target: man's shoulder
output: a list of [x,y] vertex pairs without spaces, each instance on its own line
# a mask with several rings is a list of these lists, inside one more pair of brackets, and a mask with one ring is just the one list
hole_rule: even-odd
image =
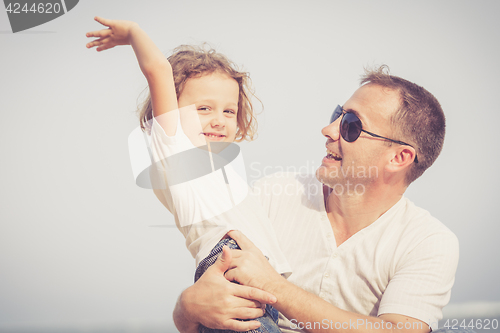
[[305,173],[287,172],[277,172],[272,174],[265,176],[255,181],[254,185],[270,184],[283,183],[300,184],[304,184],[314,182],[319,182],[314,174]]
[[422,208],[417,206],[407,198],[403,198],[404,204],[403,218],[402,221],[406,224],[405,228],[406,233],[413,234],[419,234],[423,237],[428,238],[428,237],[441,239],[443,243],[453,243],[458,245],[458,240],[455,234],[443,223],[428,211]]
[[251,193],[253,194],[269,216],[276,230],[288,230],[293,226],[297,226],[300,228],[304,221],[308,221],[312,219],[318,218],[317,215],[324,207],[322,184],[316,179],[314,174],[288,173],[277,173],[264,177],[255,183]]
[[265,176],[254,182],[252,185],[254,192],[258,192],[259,195],[273,196],[290,195],[309,195],[311,193],[321,193],[322,185],[317,179],[314,174],[309,174],[289,172],[280,172]]

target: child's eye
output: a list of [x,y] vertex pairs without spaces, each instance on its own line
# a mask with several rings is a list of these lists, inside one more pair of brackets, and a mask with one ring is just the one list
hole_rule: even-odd
[[210,108],[209,107],[201,106],[203,107],[199,107],[198,110],[198,111],[205,112],[209,112],[210,110]]
[[233,110],[226,110],[223,112],[234,115],[237,113]]

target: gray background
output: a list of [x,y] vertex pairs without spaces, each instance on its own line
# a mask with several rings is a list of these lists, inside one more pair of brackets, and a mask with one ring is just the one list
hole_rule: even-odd
[[83,1],[62,17],[22,33],[12,34],[4,8],[0,10],[0,102],[2,115],[0,123],[0,198],[0,329],[31,327],[118,328],[143,332],[148,328],[170,327],[172,310],[179,293],[193,282],[194,262],[185,248],[183,236],[173,227],[173,219],[151,192],[135,186],[129,162],[127,136],[138,124],[135,113],[138,97],[146,85],[130,47],[121,47],[101,53],[85,49],[85,32],[100,28],[93,16],[137,21],[166,54],[178,45],[208,42],[250,72],[258,97],[264,102],[264,110],[259,117],[259,137],[255,142],[242,144],[249,180],[287,168],[314,171],[325,154],[324,139],[320,133],[335,106],[347,100],[357,87],[364,66],[388,64],[392,73],[423,85],[439,99],[447,116],[447,135],[444,150],[435,165],[407,191],[407,196],[445,223],[460,239],[461,258],[447,315],[476,318],[500,315],[499,221],[493,206],[499,202],[498,154],[500,26],[498,1],[253,1],[87,1]]

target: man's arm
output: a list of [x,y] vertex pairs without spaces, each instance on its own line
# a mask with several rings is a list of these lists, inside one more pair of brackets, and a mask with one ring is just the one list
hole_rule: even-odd
[[173,313],[173,319],[176,326],[180,333],[199,333],[199,324],[195,322],[190,321],[186,316],[186,311],[184,308],[182,300],[183,294],[181,294],[178,299],[175,307]]
[[362,333],[389,332],[394,333],[398,332],[413,333],[426,333],[430,332],[429,326],[425,323],[416,319],[398,314],[385,314],[378,317],[371,317],[343,310],[336,307],[317,296],[302,289],[283,279],[284,280],[269,288],[275,292],[278,298],[278,302],[273,306],[291,320],[294,325],[305,330],[307,332],[323,332]]
[[223,247],[223,253],[219,258],[202,276],[195,284],[188,288],[180,295],[173,313],[174,324],[181,333],[196,333],[200,324],[210,328],[227,329],[238,331],[246,331],[258,328],[261,324],[257,321],[241,321],[237,319],[252,319],[260,317],[264,314],[264,305],[276,303],[276,298],[272,294],[258,289],[229,282],[224,276],[231,262],[231,253],[228,247]]
[[296,326],[308,332],[340,332],[345,333],[350,332],[354,333],[385,332],[427,333],[431,330],[428,325],[416,319],[398,314],[385,314],[378,317],[370,317],[342,310],[336,307],[317,296],[298,287],[281,277],[269,264],[260,251],[241,233],[233,231],[228,234],[236,240],[242,250],[232,252],[233,259],[229,270],[225,275],[227,279],[237,281],[242,284],[255,287],[273,293],[277,298],[277,303],[272,304]]

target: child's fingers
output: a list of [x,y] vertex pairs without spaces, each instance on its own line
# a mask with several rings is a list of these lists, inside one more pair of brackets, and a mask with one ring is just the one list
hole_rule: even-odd
[[87,46],[85,47],[90,48],[100,45],[101,44],[97,41],[92,41],[94,42],[90,42],[85,45]]
[[89,48],[90,48],[101,45],[102,43],[101,44],[102,39],[97,39],[99,40],[95,40],[86,44],[86,47]]
[[86,44],[87,48],[91,48],[93,47],[102,45],[110,42],[110,38],[108,37],[106,38],[101,38],[97,40],[90,42]]
[[86,33],[86,37],[95,37],[99,38],[106,37],[112,34],[112,30],[110,29],[101,29],[103,30],[99,30]]
[[107,19],[100,17],[97,16],[93,19],[98,22],[104,25],[109,27],[112,23],[112,20]]
[[100,52],[106,50],[110,48],[112,48],[116,45],[111,44],[107,43],[109,44],[103,44],[103,45],[98,47],[96,50],[96,51]]

